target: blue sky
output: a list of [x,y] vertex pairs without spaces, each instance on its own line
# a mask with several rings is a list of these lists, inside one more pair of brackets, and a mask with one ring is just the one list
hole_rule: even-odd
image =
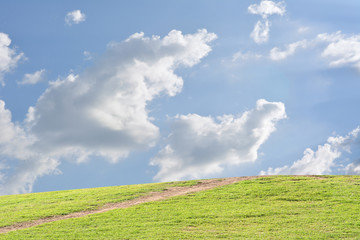
[[270,174],[360,174],[359,128],[360,76],[360,3],[354,0],[336,1],[145,1],[16,1],[1,1],[0,18],[0,194],[9,194],[201,178]]

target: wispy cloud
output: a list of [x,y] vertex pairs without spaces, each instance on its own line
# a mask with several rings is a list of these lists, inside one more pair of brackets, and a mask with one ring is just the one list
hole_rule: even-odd
[[258,21],[255,25],[253,30],[250,35],[253,40],[257,43],[259,44],[267,42],[269,38],[270,29],[270,25],[271,23],[267,20],[263,20],[265,21]]
[[308,27],[299,27],[297,31],[297,32],[303,34],[301,33],[306,33],[311,29]]
[[346,66],[350,65],[360,71],[360,34],[347,36],[347,35],[341,33],[341,31],[338,31],[334,33],[326,33],[318,34],[315,38],[311,39],[307,39],[288,44],[284,46],[282,51],[280,47],[275,47],[270,50],[269,57],[272,60],[276,61],[283,60],[294,54],[301,49],[314,48],[320,49],[321,53],[320,57],[329,61],[329,67],[337,67]]
[[43,81],[45,76],[45,69],[41,69],[33,73],[29,73],[25,74],[22,80],[23,81],[18,82],[18,84],[23,85],[30,85],[37,84],[39,82]]
[[269,56],[271,60],[275,60],[276,61],[285,59],[295,53],[297,49],[302,48],[304,49],[308,47],[309,45],[308,41],[306,40],[301,40],[303,41],[299,41],[286,45],[284,50],[279,49],[281,48],[275,47],[270,50],[270,52]]
[[84,51],[83,53],[85,61],[86,60],[92,60],[92,58],[93,58],[91,53],[88,51]]
[[232,62],[234,62],[240,60],[246,60],[255,59],[259,59],[265,57],[262,55],[257,53],[247,52],[246,52],[239,51],[235,53],[232,58]]

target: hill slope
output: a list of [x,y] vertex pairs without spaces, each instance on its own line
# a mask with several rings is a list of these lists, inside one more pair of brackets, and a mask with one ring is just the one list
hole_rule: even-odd
[[[166,200],[144,203],[123,209],[117,209],[76,218],[57,221],[26,229],[14,231],[4,234],[0,234],[0,239],[160,239],[227,238],[232,239],[247,238],[270,239],[306,238],[317,239],[339,238],[360,239],[360,176],[273,176],[263,177],[242,181],[208,190],[175,197]],[[172,187],[181,186],[187,188],[198,185],[198,181],[152,184],[85,190],[78,190],[48,193],[6,196],[0,197],[0,220],[1,227],[23,221],[29,221],[29,215],[34,214],[36,219],[51,215],[66,214],[91,208],[99,208],[107,202],[121,201],[146,195],[154,191],[163,191]],[[44,204],[37,204],[44,194],[55,203],[51,207],[52,211],[44,210]],[[72,211],[61,210],[64,202],[68,206],[73,206],[81,202],[80,207],[69,207]],[[12,206],[11,211],[6,214],[2,214],[3,210]],[[94,194],[103,196],[94,198]],[[84,199],[89,199],[86,205]],[[40,211],[48,214],[38,214]],[[71,198],[71,205],[67,200]],[[86,190],[93,194],[87,194]],[[28,202],[32,198],[32,204]],[[63,196],[64,200],[58,197]]]

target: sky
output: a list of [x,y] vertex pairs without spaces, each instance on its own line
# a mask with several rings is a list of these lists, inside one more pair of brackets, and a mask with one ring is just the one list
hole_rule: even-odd
[[252,0],[144,1],[40,1],[0,0],[0,195],[192,179],[281,174],[360,174],[360,14],[360,2],[355,0],[284,1]]

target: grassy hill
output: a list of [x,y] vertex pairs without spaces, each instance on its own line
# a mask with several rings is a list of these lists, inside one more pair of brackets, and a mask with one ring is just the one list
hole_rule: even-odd
[[[82,217],[57,221],[25,229],[13,231],[0,235],[0,239],[203,239],[227,238],[231,239],[360,239],[360,176],[273,176],[253,179],[169,199],[161,201],[149,202],[123,209],[116,209],[101,213],[93,214]],[[56,215],[64,215],[75,212],[99,208],[108,203],[127,201],[156,191],[160,192],[173,187],[188,187],[196,185],[198,181],[149,184],[102,188],[4,196],[0,196],[0,227],[31,221]]]

